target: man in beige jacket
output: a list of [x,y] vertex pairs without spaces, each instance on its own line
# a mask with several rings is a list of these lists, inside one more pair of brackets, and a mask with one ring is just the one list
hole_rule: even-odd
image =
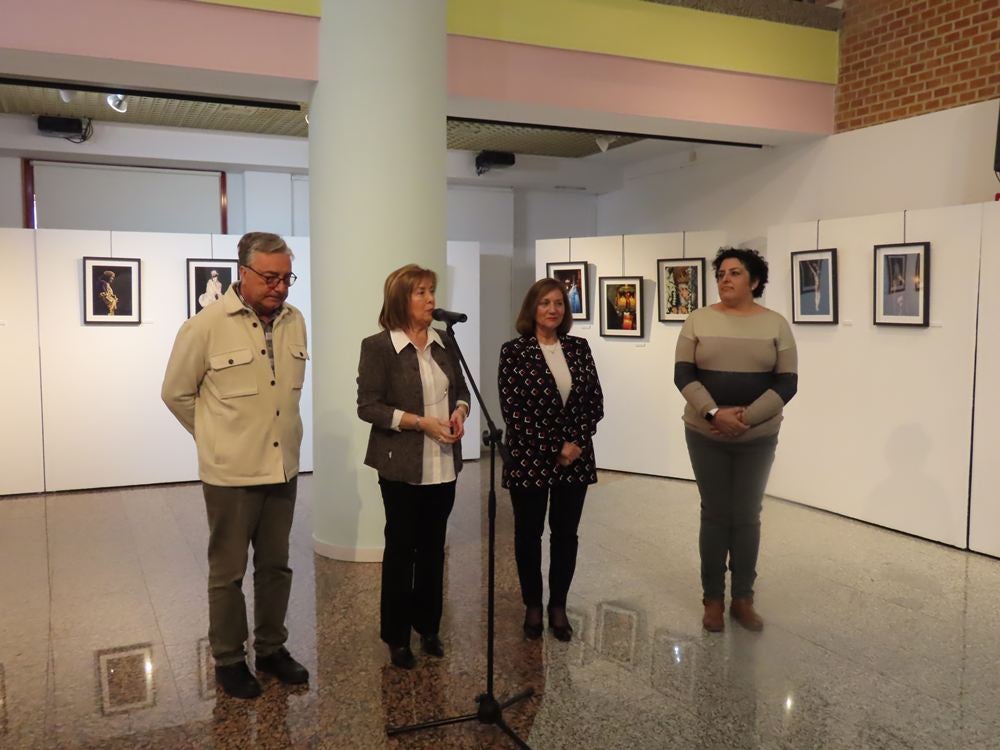
[[289,537],[293,518],[302,429],[299,406],[307,359],[306,327],[301,312],[284,301],[296,277],[291,271],[293,254],[280,236],[252,231],[239,241],[239,281],[233,284],[218,303],[205,308],[181,327],[168,363],[162,389],[163,402],[195,439],[209,525],[209,638],[216,665],[216,682],[231,696],[250,699],[260,694],[260,686],[246,663],[247,619],[242,587],[251,543],[254,549],[255,663],[257,672],[268,672],[288,685],[308,682],[308,671],[291,657],[284,645],[288,635],[284,624],[293,573],[288,566]]

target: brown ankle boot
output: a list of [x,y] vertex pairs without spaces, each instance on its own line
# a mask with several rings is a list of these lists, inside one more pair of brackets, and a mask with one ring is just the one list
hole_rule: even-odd
[[722,632],[725,626],[724,621],[724,599],[703,599],[704,608],[703,623],[703,627],[710,632]]
[[753,597],[742,597],[732,599],[730,610],[730,615],[739,622],[740,625],[751,631],[758,632],[763,629],[764,623],[762,619],[755,610],[753,604],[754,602]]

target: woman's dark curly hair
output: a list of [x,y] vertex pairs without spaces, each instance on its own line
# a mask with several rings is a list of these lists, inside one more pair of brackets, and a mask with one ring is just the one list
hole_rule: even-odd
[[729,247],[724,247],[719,250],[711,264],[717,277],[722,262],[731,257],[739,261],[747,271],[751,280],[751,285],[755,280],[757,284],[752,293],[754,298],[760,298],[768,281],[768,263],[761,254],[755,250]]

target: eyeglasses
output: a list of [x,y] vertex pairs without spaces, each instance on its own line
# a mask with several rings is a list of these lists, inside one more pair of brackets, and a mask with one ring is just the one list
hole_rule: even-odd
[[257,275],[261,277],[269,288],[274,288],[278,286],[279,282],[283,282],[288,288],[296,283],[297,277],[293,272],[283,276],[275,274],[263,274],[257,271],[248,265],[244,265],[243,267],[253,272]]

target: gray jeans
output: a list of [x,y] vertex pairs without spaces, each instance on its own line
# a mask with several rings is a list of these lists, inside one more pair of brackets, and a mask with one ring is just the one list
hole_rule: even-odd
[[687,428],[686,440],[701,499],[701,519],[699,543],[703,592],[706,599],[724,598],[727,561],[731,576],[731,591],[734,598],[752,596],[760,541],[760,516],[763,496],[777,445],[777,435],[746,442],[732,442],[712,439]]
[[253,547],[254,577],[254,649],[257,656],[266,656],[278,650],[288,638],[285,622],[293,571],[288,567],[289,538],[293,520],[297,486],[297,477],[284,483],[243,487],[225,487],[203,484],[209,527],[208,563],[209,639],[216,665],[223,666],[238,663],[245,658],[245,643],[248,637],[247,614],[242,585],[248,562],[249,548]]

